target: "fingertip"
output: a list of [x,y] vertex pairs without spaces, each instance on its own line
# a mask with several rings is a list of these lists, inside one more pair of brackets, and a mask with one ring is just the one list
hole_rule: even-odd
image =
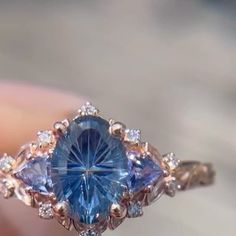
[[55,89],[51,89],[39,86],[30,85],[3,81],[4,82],[0,82],[0,128],[1,132],[0,139],[0,152],[6,152],[14,154],[21,145],[29,141],[34,139],[37,131],[51,128],[54,122],[65,118],[70,114],[78,109],[85,101],[83,97],[74,95],[70,93]]

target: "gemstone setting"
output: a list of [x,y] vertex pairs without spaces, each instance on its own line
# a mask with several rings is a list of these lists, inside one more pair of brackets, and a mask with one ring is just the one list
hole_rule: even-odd
[[107,220],[109,216],[109,212],[110,206],[114,203],[118,203],[121,199],[123,194],[127,187],[128,171],[128,161],[125,150],[121,140],[112,136],[109,132],[109,123],[100,117],[90,116],[83,116],[74,120],[70,125],[65,135],[61,136],[58,141],[52,156],[52,179],[56,196],[58,201],[68,201],[70,208],[70,217],[76,221],[87,224],[93,224],[97,223],[101,220]]
[[122,123],[113,119],[105,120],[99,116],[99,110],[89,103],[87,103],[79,109],[73,120],[65,120],[56,122],[51,130],[38,132],[37,141],[23,146],[21,152],[8,169],[0,168],[3,177],[0,176],[0,191],[8,198],[14,194],[27,205],[38,208],[39,217],[45,219],[55,219],[68,230],[74,229],[82,236],[100,236],[108,228],[114,230],[127,218],[134,218],[143,215],[143,207],[148,206],[168,190],[167,179],[174,169],[170,164],[179,162],[172,158],[160,155],[158,151],[148,143],[142,142],[140,130],[129,129]]

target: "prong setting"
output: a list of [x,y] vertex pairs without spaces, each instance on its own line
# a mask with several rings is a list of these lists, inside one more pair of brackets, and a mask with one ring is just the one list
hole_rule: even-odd
[[53,127],[54,127],[54,132],[58,135],[65,134],[67,129],[69,125],[70,124],[68,119],[64,119],[66,120],[56,122]]
[[125,141],[128,142],[135,144],[139,144],[141,141],[141,131],[136,129],[126,129],[125,132]]
[[13,168],[16,163],[15,159],[12,157],[6,154],[5,153],[1,159],[0,157],[0,171],[6,174],[7,173],[9,173]]
[[97,116],[99,112],[100,111],[89,102],[86,102],[78,111],[79,116],[89,116],[89,115],[93,116]]
[[176,158],[176,155],[172,152],[170,153],[166,153],[168,154],[163,155],[163,162],[166,166],[168,170],[172,172],[179,166],[180,162],[180,160]]
[[112,204],[110,211],[111,216],[117,219],[122,219],[126,217],[127,213],[127,207],[123,204]]
[[[122,223],[126,217],[133,218],[138,217],[143,215],[143,207],[150,205],[155,200],[159,198],[164,192],[172,197],[173,193],[173,186],[174,180],[172,175],[180,162],[175,160],[172,154],[161,156],[158,151],[149,144],[142,142],[140,130],[134,129],[128,129],[123,123],[110,119],[108,121],[99,116],[99,110],[90,103],[87,103],[79,109],[78,114],[71,122],[67,119],[62,121],[56,122],[51,130],[42,131],[38,132],[38,137],[36,141],[23,147],[18,159],[6,168],[1,168],[1,159],[0,162],[0,172],[4,174],[4,178],[0,175],[0,180],[4,189],[4,197],[8,198],[18,193],[18,198],[27,204],[38,209],[39,218],[50,219],[54,218],[67,229],[71,230],[73,226],[79,232],[80,236],[100,236],[107,228],[114,229]],[[73,126],[81,125],[80,121],[98,121],[100,118],[104,123],[98,123],[98,128],[94,126],[95,134],[100,138],[98,144],[94,142],[94,138],[89,142],[88,140],[92,134],[88,132],[85,141],[80,140],[85,146],[88,142],[99,154],[98,157],[102,160],[102,154],[105,158],[117,148],[119,152],[115,153],[114,157],[125,162],[116,162],[111,158],[108,163],[108,167],[114,163],[119,165],[114,165],[115,169],[119,166],[118,170],[122,171],[121,178],[117,180],[118,184],[116,191],[120,188],[119,184],[122,184],[122,190],[116,195],[118,199],[112,198],[113,188],[103,188],[109,191],[109,202],[105,202],[108,207],[96,211],[96,206],[92,216],[95,219],[93,223],[84,222],[81,216],[83,213],[80,208],[76,209],[77,217],[73,215],[71,199],[65,198],[59,199],[55,186],[55,181],[49,173],[47,169],[61,171],[61,166],[52,166],[55,160],[53,155],[58,152],[57,148],[63,139],[68,137]],[[27,178],[32,172],[36,171],[40,178],[35,178],[35,181],[43,181],[39,188],[21,178],[17,177],[17,171],[21,171]],[[73,162],[77,160],[83,164],[79,158],[82,153],[78,143],[72,143],[74,149],[72,150]],[[81,168],[87,176],[94,171],[91,167],[85,169]],[[78,138],[83,138],[76,134],[77,130],[75,128],[72,138],[78,141]],[[119,144],[109,151],[109,146],[113,141]],[[27,173],[23,173],[24,166],[30,166]],[[102,143],[104,137],[110,138],[109,142]],[[60,151],[65,155],[71,150],[63,150]],[[101,127],[105,127],[105,132],[101,131]],[[45,160],[49,161],[51,166],[48,166]],[[80,127],[79,133],[84,130]],[[127,181],[123,181],[127,176]],[[108,196],[105,192],[103,196]],[[131,181],[131,175],[134,180]],[[47,177],[51,178],[49,181]]]
[[55,203],[57,204],[53,206],[53,209],[55,216],[59,217],[64,220],[68,218],[69,207],[67,202],[65,201],[63,202]]
[[118,137],[122,139],[125,137],[126,126],[123,123],[119,122],[114,122],[113,124],[113,121],[110,125],[109,132],[116,137]]
[[53,145],[55,141],[55,138],[52,131],[47,130],[45,131],[39,131],[37,135],[38,137],[38,143],[40,148],[46,148]]

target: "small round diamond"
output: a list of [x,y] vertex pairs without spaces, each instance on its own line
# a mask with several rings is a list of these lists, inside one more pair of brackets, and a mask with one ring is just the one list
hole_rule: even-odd
[[174,170],[179,166],[180,162],[180,160],[176,158],[175,154],[173,153],[169,153],[163,156],[163,162],[167,165],[170,170]]
[[39,209],[39,217],[43,218],[44,219],[52,219],[53,217],[53,211],[51,203],[45,203],[41,204],[41,205]]
[[15,159],[13,157],[6,155],[4,155],[0,160],[0,171],[5,172],[5,173],[10,171],[15,163]]
[[52,131],[41,131],[39,132],[38,133],[38,141],[40,145],[48,145],[52,143],[53,141],[53,136]]
[[139,143],[141,140],[141,134],[140,130],[131,129],[127,129],[125,132],[125,140],[129,142],[135,143]]
[[1,179],[0,182],[0,194],[2,194],[4,198],[8,198],[12,196],[14,193],[14,186],[9,180],[5,179]]
[[86,231],[85,231],[80,234],[80,236],[98,236],[101,235],[96,232],[91,230],[90,230]]
[[94,115],[98,114],[98,112],[99,112],[97,108],[92,105],[91,103],[87,102],[86,104],[82,106],[79,110],[79,114],[83,116]]

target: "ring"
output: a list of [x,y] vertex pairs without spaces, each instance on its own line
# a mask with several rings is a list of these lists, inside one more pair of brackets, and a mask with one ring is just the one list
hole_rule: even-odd
[[174,152],[162,155],[150,144],[141,140],[141,134],[139,130],[129,129],[122,123],[112,119],[108,120],[101,117],[98,109],[90,103],[86,103],[78,111],[73,119],[68,119],[55,123],[52,129],[38,132],[36,141],[22,146],[19,153],[15,158],[5,153],[0,160],[0,191],[5,198],[16,197],[27,205],[38,209],[39,217],[46,220],[55,219],[68,230],[74,229],[82,236],[99,236],[108,228],[113,230],[117,227],[127,218],[139,217],[143,215],[143,207],[150,205],[165,194],[173,197],[178,190],[184,190],[201,185],[213,184],[215,173],[211,164],[194,161],[181,161],[175,157]]

